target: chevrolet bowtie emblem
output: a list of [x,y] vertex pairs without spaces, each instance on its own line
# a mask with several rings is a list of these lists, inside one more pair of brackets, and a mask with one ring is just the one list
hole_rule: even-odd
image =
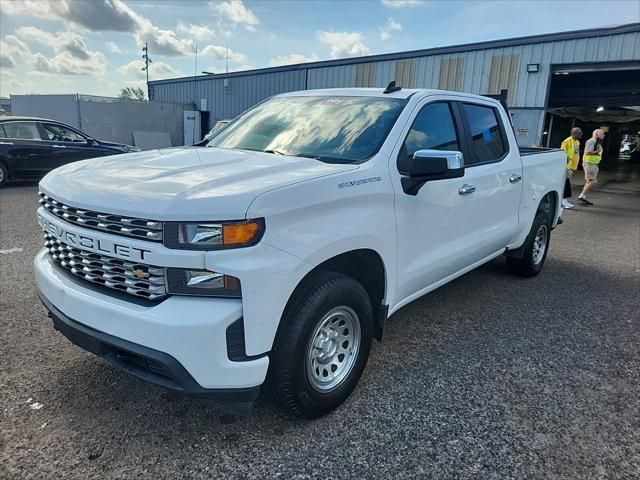
[[149,277],[149,273],[141,269],[137,268],[133,269],[133,274],[136,278],[143,279],[148,279]]

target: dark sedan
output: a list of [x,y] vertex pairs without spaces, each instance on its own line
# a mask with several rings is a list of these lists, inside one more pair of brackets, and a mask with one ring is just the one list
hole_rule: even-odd
[[8,117],[0,117],[0,187],[10,180],[27,179],[36,179],[40,178],[50,171],[65,164],[80,160],[96,157],[139,151],[137,147],[97,140],[68,125],[52,120],[24,117]]

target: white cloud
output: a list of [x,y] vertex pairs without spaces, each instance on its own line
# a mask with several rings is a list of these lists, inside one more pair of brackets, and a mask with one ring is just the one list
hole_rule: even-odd
[[[101,75],[105,73],[107,62],[103,54],[99,52],[89,50],[83,37],[74,32],[59,32],[55,34],[31,26],[18,28],[15,33],[21,38],[11,35],[6,36],[1,42],[0,49],[16,63],[30,64],[36,71],[52,74],[75,75]],[[39,43],[51,48],[54,52],[54,57],[49,58],[41,53],[34,53],[24,41]]]
[[270,66],[277,66],[297,64],[301,63],[314,62],[320,59],[314,54],[307,56],[303,54],[295,53],[286,56],[280,56],[270,59]]
[[[149,72],[150,78],[156,79],[185,76],[182,72],[176,69],[164,62],[158,61],[151,64],[149,68]],[[118,73],[141,80],[146,78],[146,74],[142,69],[145,63],[141,60],[135,60],[121,66],[117,69]]]
[[383,27],[379,27],[380,35],[380,39],[384,41],[388,40],[392,36],[392,32],[402,31],[402,25],[394,20],[391,16],[387,21],[387,24]]
[[319,31],[317,33],[317,37],[321,42],[331,46],[331,58],[340,58],[357,56],[361,56],[369,54],[369,49],[363,42],[363,38],[361,34],[356,32],[337,32]]
[[106,42],[105,45],[109,50],[112,53],[120,54],[125,53],[115,42]]
[[230,61],[237,63],[241,63],[247,61],[246,55],[242,53],[234,51],[223,46],[211,45],[207,45],[198,53],[202,56],[209,56],[219,60],[224,60],[228,57]]
[[133,10],[121,0],[95,0],[91,1],[77,0],[59,0],[55,1],[29,0],[20,0],[9,2],[2,0],[3,12],[15,15],[26,15],[49,19],[54,18],[62,21],[67,25],[91,31],[116,31],[132,33],[138,46],[141,47],[148,42],[151,55],[178,56],[190,55],[194,50],[194,44],[192,40],[178,38],[172,30],[162,29],[156,26],[148,19]]
[[418,6],[424,4],[424,0],[382,0],[382,4],[386,7],[391,8],[401,8]]
[[98,52],[90,52],[83,37],[74,32],[59,32],[55,34],[41,30],[35,27],[29,26],[17,28],[16,34],[21,38],[27,41],[37,42],[51,48],[57,53],[67,52],[74,57],[83,60],[89,60],[93,54]]
[[32,53],[28,45],[13,35],[6,35],[0,42],[0,53],[8,59],[8,63],[18,64],[19,63],[27,62],[32,58]]
[[34,54],[32,63],[37,71],[53,74],[72,75],[103,75],[106,71],[106,59],[100,53],[96,53],[96,58],[89,61],[85,61],[73,56],[68,52],[65,51],[51,58],[47,58],[43,54],[39,53]]
[[244,4],[242,0],[228,0],[221,2],[210,2],[209,5],[211,9],[219,14],[224,19],[236,25],[242,25],[247,31],[255,31],[256,27],[259,23],[259,20],[255,14],[248,8]]
[[76,0],[13,0],[11,1],[3,1],[3,12],[15,15],[26,15],[46,19],[57,18],[69,24],[93,31],[113,31],[134,32],[142,18],[121,0],[96,0],[92,1]]
[[138,31],[134,32],[134,37],[139,48],[144,46],[145,42],[148,42],[150,56],[156,55],[171,56],[186,56],[193,53],[195,45],[192,40],[182,39],[178,39],[174,31],[161,29],[152,24],[148,19],[142,19]]
[[182,22],[179,22],[177,28],[178,32],[184,33],[192,37],[197,40],[202,41],[210,38],[215,36],[215,32],[212,28],[207,25],[186,24]]
[[3,68],[15,68],[17,64],[16,63],[15,59],[11,56],[2,52],[0,52],[0,67]]

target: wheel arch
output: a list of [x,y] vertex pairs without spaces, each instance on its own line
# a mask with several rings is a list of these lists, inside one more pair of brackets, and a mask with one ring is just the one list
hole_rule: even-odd
[[298,283],[290,296],[284,309],[283,317],[291,306],[292,301],[304,286],[307,281],[318,272],[327,271],[341,273],[350,277],[361,283],[369,296],[374,314],[374,324],[373,337],[381,341],[389,306],[385,304],[388,290],[387,280],[387,273],[384,262],[380,254],[373,249],[363,248],[348,251],[334,256],[323,261],[310,270]]

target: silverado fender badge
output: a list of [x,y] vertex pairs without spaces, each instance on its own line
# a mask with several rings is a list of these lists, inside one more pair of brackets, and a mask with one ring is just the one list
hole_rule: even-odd
[[376,177],[372,177],[344,182],[337,184],[338,188],[343,189],[341,188],[346,188],[360,185],[370,183],[379,182],[381,181],[381,177],[377,176]]

